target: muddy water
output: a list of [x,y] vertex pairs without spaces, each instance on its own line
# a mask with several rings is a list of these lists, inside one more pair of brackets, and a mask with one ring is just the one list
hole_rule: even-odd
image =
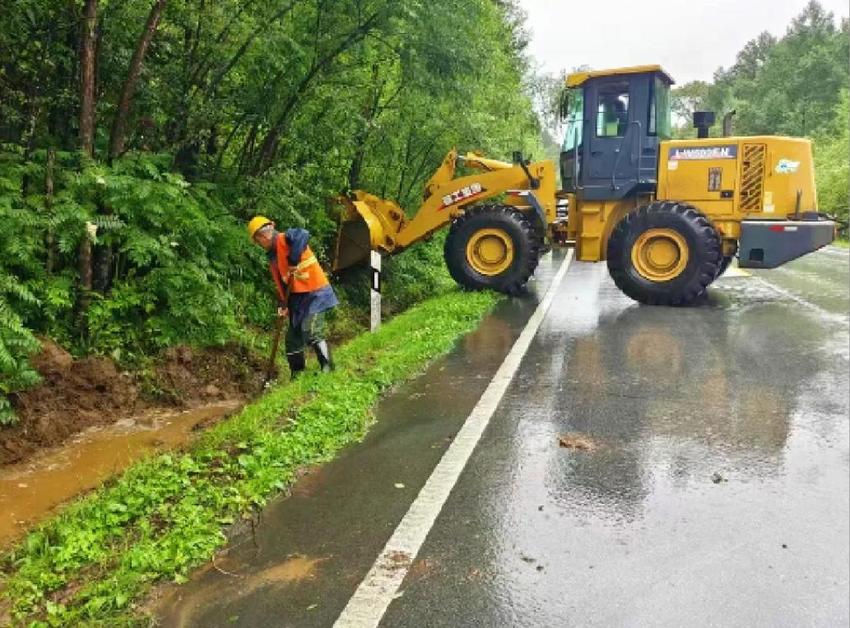
[[0,468],[0,548],[18,538],[29,528],[72,497],[96,487],[106,479],[124,469],[132,462],[149,453],[174,448],[191,441],[196,426],[216,421],[237,409],[243,402],[234,400],[181,412],[155,412],[121,420],[109,426],[89,429],[63,446],[43,451],[25,463]]

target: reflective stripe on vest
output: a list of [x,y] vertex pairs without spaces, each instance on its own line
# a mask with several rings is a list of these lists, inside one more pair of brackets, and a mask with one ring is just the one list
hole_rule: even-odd
[[314,264],[318,264],[318,261],[314,255],[311,255],[310,257],[302,261],[296,266],[289,270],[289,277],[302,281],[307,281],[309,278],[309,272],[305,269]]

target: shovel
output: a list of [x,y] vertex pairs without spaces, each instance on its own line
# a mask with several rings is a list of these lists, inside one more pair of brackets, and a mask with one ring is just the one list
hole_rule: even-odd
[[275,328],[270,358],[268,364],[266,377],[263,384],[264,389],[269,388],[274,378],[276,368],[276,358],[278,351],[282,332],[286,317],[282,316],[278,316],[275,324]]

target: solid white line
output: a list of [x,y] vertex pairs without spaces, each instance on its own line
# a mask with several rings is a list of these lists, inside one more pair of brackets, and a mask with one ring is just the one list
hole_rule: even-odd
[[572,259],[571,249],[557,272],[550,287],[459,432],[435,468],[382,551],[334,624],[338,628],[370,628],[378,626],[447,499],[519,367],[521,362],[555,297],[556,293]]

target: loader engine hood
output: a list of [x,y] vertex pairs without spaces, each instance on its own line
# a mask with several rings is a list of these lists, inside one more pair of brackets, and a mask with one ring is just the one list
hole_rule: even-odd
[[773,136],[753,136],[749,137],[723,137],[662,142],[660,148],[657,198],[661,200],[682,200],[694,203],[703,210],[714,215],[738,216],[756,219],[783,219],[797,212],[817,211],[817,203],[811,145],[808,139]]

